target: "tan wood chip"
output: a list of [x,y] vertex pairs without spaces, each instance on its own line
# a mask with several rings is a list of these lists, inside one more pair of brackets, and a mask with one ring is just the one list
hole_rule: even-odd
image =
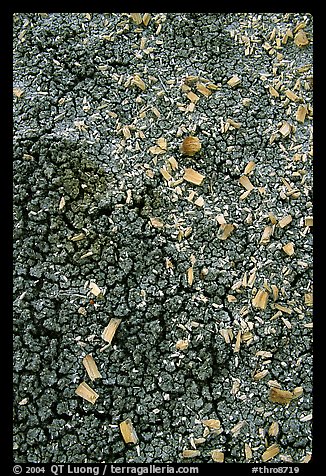
[[254,189],[254,187],[247,176],[245,175],[244,175],[240,177],[239,182],[247,191],[250,191]]
[[262,289],[261,289],[259,290],[258,290],[253,300],[252,301],[252,305],[257,308],[264,310],[265,310],[267,306],[268,300],[269,295],[268,292]]
[[221,224],[218,231],[217,236],[217,238],[221,240],[225,240],[230,236],[234,229],[234,225],[232,224]]
[[220,429],[221,425],[220,420],[216,419],[204,419],[203,421],[202,419],[202,424],[207,427],[211,429],[215,429],[216,430]]
[[105,328],[102,334],[102,339],[111,344],[111,343],[116,332],[118,327],[120,324],[122,320],[117,318],[112,318],[109,322],[108,326]]
[[260,242],[260,244],[268,244],[272,235],[273,231],[273,227],[270,226],[266,226],[263,232]]
[[196,457],[200,455],[200,451],[198,450],[183,450],[182,454],[183,458],[192,458]]
[[294,244],[292,242],[288,242],[290,243],[285,244],[282,248],[285,253],[289,256],[292,256],[294,253]]
[[99,396],[87,383],[83,382],[77,387],[77,388],[75,392],[76,394],[89,402],[93,404],[95,404],[95,403]]
[[214,462],[224,463],[224,453],[221,451],[216,449],[211,451],[211,457]]
[[279,226],[279,227],[283,228],[289,224],[292,220],[292,216],[291,215],[288,215],[284,216],[281,220],[280,219],[278,224]]
[[189,341],[186,339],[181,339],[177,341],[175,346],[176,346],[177,351],[178,350],[185,350],[187,349],[189,345]]
[[228,85],[232,87],[236,87],[237,86],[241,83],[241,79],[236,75],[235,75],[231,77],[227,82]]
[[88,375],[92,381],[93,381],[98,378],[101,378],[101,376],[100,372],[99,372],[95,361],[91,354],[87,354],[83,359],[83,364],[86,370]]
[[187,181],[196,185],[201,185],[202,181],[204,180],[205,176],[196,171],[191,168],[185,168],[184,174],[183,178]]
[[276,444],[272,444],[274,445],[269,446],[266,450],[262,455],[262,461],[265,462],[266,462],[273,458],[278,454],[279,454],[280,450],[279,446]]
[[269,393],[269,397],[270,401],[274,403],[278,403],[286,405],[286,404],[290,403],[293,398],[293,393],[289,391],[283,390],[279,388],[273,387],[271,387]]
[[126,419],[126,420],[120,423],[120,430],[125,443],[130,443],[137,444],[138,442],[138,437],[135,430],[132,422],[130,419]]

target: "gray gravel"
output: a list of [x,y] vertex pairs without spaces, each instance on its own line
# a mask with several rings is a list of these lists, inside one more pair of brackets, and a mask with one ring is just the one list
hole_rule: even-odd
[[[239,14],[180,13],[152,14],[148,25],[137,25],[128,14],[22,13],[14,14],[14,200],[14,462],[54,463],[111,462],[212,462],[211,450],[222,451],[225,463],[261,462],[265,449],[276,443],[280,450],[269,463],[306,462],[311,454],[312,370],[312,309],[308,301],[312,288],[312,227],[305,224],[312,211],[312,66],[312,18],[310,14]],[[198,136],[203,147],[194,158],[183,156],[178,148],[186,135]],[[118,424],[130,417],[139,439],[138,445],[124,444]],[[283,389],[300,395],[284,405],[269,400],[270,387],[277,384]],[[110,346],[104,351],[102,333],[112,317],[122,319]],[[100,395],[94,406],[74,393],[83,380]],[[81,361],[86,354],[92,354],[103,378],[91,381]],[[247,190],[238,182],[250,160],[256,163],[248,178],[254,187],[246,198],[240,196]],[[192,168],[206,177],[200,186],[182,180],[184,168]],[[226,241],[218,238],[220,215],[235,228]],[[268,289],[267,309],[254,308],[252,301],[259,290]],[[150,150],[162,136],[167,142],[167,152],[155,156]],[[220,430],[210,430],[201,422],[206,419],[220,420]],[[294,35],[303,30],[310,44],[297,46]],[[274,226],[268,244],[259,243],[266,226]],[[307,114],[303,124],[296,120],[298,105],[305,105]],[[186,84],[199,98],[191,112]],[[96,298],[90,293],[89,281],[95,282],[104,295]],[[199,457],[184,459],[183,450],[199,449]],[[210,89],[208,98],[196,89],[197,81]],[[290,125],[290,135],[284,137],[280,131],[283,120]],[[291,223],[282,228],[278,223],[285,215],[292,215]],[[295,252],[289,257],[281,247],[291,242]],[[159,169],[167,169],[174,179],[167,183]],[[242,82],[234,88],[227,83],[236,74]],[[185,351],[176,348],[177,340],[188,340]],[[277,436],[270,436],[273,421],[279,424]],[[298,101],[287,97],[287,89],[298,95]],[[187,282],[191,265],[194,277],[192,285]],[[171,167],[170,157],[177,159],[178,169]],[[164,226],[153,226],[152,218],[159,219]],[[194,203],[199,196],[205,200],[202,207]],[[275,302],[272,285],[280,290]],[[265,370],[267,374],[258,380],[256,374]],[[144,91],[139,85],[138,75],[145,84]]]

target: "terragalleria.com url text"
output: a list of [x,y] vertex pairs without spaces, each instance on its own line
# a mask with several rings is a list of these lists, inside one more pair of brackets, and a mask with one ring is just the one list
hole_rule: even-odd
[[51,465],[51,473],[57,476],[63,473],[63,468],[65,468],[66,474],[91,474],[95,476],[114,474],[136,474],[140,476],[144,474],[199,474],[199,467],[185,465],[176,467],[167,465],[161,466],[151,464],[147,466],[117,466],[113,465],[95,466],[89,467],[85,466],[61,465]]

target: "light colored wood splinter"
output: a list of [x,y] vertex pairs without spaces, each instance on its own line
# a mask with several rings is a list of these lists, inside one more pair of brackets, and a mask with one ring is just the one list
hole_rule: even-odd
[[245,443],[244,448],[246,460],[248,460],[252,458],[252,450],[250,446],[248,445],[250,444]]
[[202,419],[202,424],[207,427],[214,430],[214,429],[216,430],[220,429],[221,425],[220,420],[216,419],[204,419],[203,421]]
[[293,392],[293,398],[300,398],[298,397],[302,396],[303,392],[303,387],[299,386],[301,387],[296,387],[294,388],[292,394]]
[[262,379],[270,372],[266,369],[265,369],[261,371],[256,373],[253,377],[255,381],[257,381]]
[[308,306],[313,306],[313,293],[305,293],[304,298],[305,304]]
[[205,202],[203,198],[203,196],[202,198],[201,196],[197,198],[194,203],[196,206],[200,207],[204,206]]
[[239,182],[247,191],[250,191],[254,189],[254,187],[247,176],[245,175],[244,175],[240,177]]
[[305,217],[305,226],[312,227],[313,227],[313,217]]
[[164,223],[158,218],[154,217],[150,217],[150,221],[152,226],[156,228],[162,228],[164,227]]
[[234,347],[234,352],[236,353],[240,351],[241,339],[241,331],[239,330],[237,335],[236,340]]
[[154,155],[156,155],[165,154],[167,150],[167,142],[165,138],[164,137],[160,137],[156,142],[156,145],[149,148],[148,151]]
[[250,161],[246,166],[244,170],[244,174],[247,175],[251,173],[254,169],[256,164],[254,163],[256,162]]
[[273,224],[271,225],[275,225],[277,222],[277,220],[275,216],[272,212],[269,212],[268,217],[270,221]]
[[269,226],[266,226],[263,232],[260,242],[260,244],[266,244],[270,242],[270,238],[273,232],[273,227]]
[[269,295],[268,292],[262,289],[261,289],[259,290],[258,290],[253,300],[252,301],[252,305],[257,308],[264,310],[266,309]]
[[99,288],[95,282],[91,281],[90,280],[89,286],[91,293],[97,297],[98,296],[102,294],[102,292],[100,288]]
[[221,224],[218,231],[217,236],[220,240],[225,240],[230,236],[234,229],[234,225],[230,224]]
[[277,286],[273,284],[271,286],[273,296],[273,300],[276,301],[278,299],[279,291]]
[[296,102],[300,101],[300,97],[296,96],[298,95],[296,94],[292,91],[288,89],[285,92],[285,96],[286,94],[287,98],[294,102]]
[[201,185],[202,182],[205,177],[205,176],[196,171],[191,168],[185,168],[184,174],[183,178],[187,181],[196,185]]
[[197,82],[196,85],[196,89],[202,94],[206,97],[210,96],[212,93],[213,92],[201,83]]
[[212,450],[211,453],[212,460],[215,462],[223,463],[224,459],[224,453],[219,450],[215,449],[216,450]]
[[126,420],[120,423],[120,430],[125,443],[130,443],[137,444],[138,442],[138,437],[134,428],[133,425],[132,421],[130,419],[126,419]]
[[116,318],[112,318],[109,323],[107,327],[104,330],[102,335],[102,339],[111,344],[113,338],[115,334],[117,329],[121,322],[121,319]]
[[140,77],[139,75],[135,74],[132,79],[131,84],[133,84],[139,88],[143,91],[145,90],[146,86],[144,82]]
[[93,381],[98,378],[101,378],[101,375],[98,369],[93,357],[89,354],[83,358],[83,364],[86,370],[88,375],[92,381]]
[[292,314],[292,309],[281,305],[281,304],[276,303],[274,306],[274,307],[282,312],[289,314]]
[[193,282],[193,268],[192,266],[188,268],[187,273],[187,280],[189,285],[191,286]]
[[19,88],[13,88],[13,93],[16,97],[20,98],[23,93],[23,91]]
[[99,396],[93,389],[84,382],[82,382],[77,388],[75,391],[76,394],[89,402],[93,404],[95,404],[95,403]]
[[160,171],[165,180],[168,181],[172,179],[172,177],[166,169],[162,168],[160,168]]
[[185,350],[187,349],[189,345],[189,341],[186,339],[181,339],[176,342],[176,349],[179,350]]
[[145,13],[142,18],[142,21],[145,26],[147,26],[151,18],[151,14],[149,13]]
[[234,87],[238,86],[241,82],[241,79],[236,75],[232,76],[227,82],[227,83],[230,87]]
[[293,393],[289,391],[283,390],[279,388],[273,387],[270,388],[269,397],[270,401],[274,403],[286,404],[290,403],[293,398]]
[[200,455],[200,451],[198,450],[183,450],[182,454],[183,458],[192,458],[196,457]]
[[75,235],[70,238],[69,239],[74,242],[79,241],[85,238],[85,234],[84,233],[80,233],[76,235]]
[[142,18],[140,13],[130,13],[130,16],[134,22],[135,23],[138,25],[140,25],[142,22]]
[[276,444],[272,444],[274,445],[269,446],[266,450],[262,455],[262,461],[265,462],[269,461],[271,459],[277,455],[280,451],[280,449],[278,445]]
[[278,435],[279,431],[279,423],[277,421],[273,421],[269,428],[268,432],[269,436],[276,437]]
[[291,133],[292,129],[290,124],[287,121],[283,121],[281,128],[279,130],[283,137],[288,137]]
[[271,96],[275,97],[279,97],[279,93],[278,92],[273,86],[269,86],[269,92],[271,95]]
[[59,210],[62,210],[65,206],[65,198],[66,197],[62,196],[59,203]]
[[298,46],[300,47],[305,46],[309,44],[309,40],[308,39],[305,31],[301,29],[296,34],[294,38],[294,43]]
[[292,220],[292,216],[291,215],[288,215],[284,216],[280,221],[279,219],[279,224],[278,222],[279,227],[283,228],[289,224]]
[[239,435],[240,430],[248,423],[244,420],[241,420],[243,421],[239,421],[233,428],[232,427],[230,431],[235,437],[238,433]]
[[189,92],[188,92],[187,96],[188,98],[191,102],[196,104],[198,102],[199,98],[200,97],[191,91]]
[[225,218],[224,218],[223,214],[220,214],[216,216],[216,219],[217,221],[220,225],[225,224],[226,224]]
[[299,105],[299,106],[296,113],[296,120],[301,123],[304,123],[307,113],[308,113],[307,108],[305,105]]
[[230,118],[229,117],[226,121],[226,123],[235,128],[235,129],[239,129],[241,127],[241,123],[239,123]]
[[288,242],[290,243],[285,244],[282,248],[285,253],[289,256],[292,256],[294,253],[294,246],[292,242]]

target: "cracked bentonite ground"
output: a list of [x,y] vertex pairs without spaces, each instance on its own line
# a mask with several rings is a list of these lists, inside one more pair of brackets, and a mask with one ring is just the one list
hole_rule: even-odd
[[[214,462],[307,462],[311,455],[312,379],[312,22],[311,14],[169,13],[139,14],[117,13],[20,13],[13,15],[14,86],[14,458],[16,462]],[[181,153],[179,146],[189,134],[201,141],[201,151],[192,157]],[[119,424],[130,418],[139,441],[125,444]],[[93,403],[76,394],[76,388],[84,381],[99,396]],[[91,354],[102,377],[92,380],[83,363],[84,356]],[[102,336],[111,319],[121,319],[110,345]],[[193,169],[204,177],[200,184],[192,183]]]

